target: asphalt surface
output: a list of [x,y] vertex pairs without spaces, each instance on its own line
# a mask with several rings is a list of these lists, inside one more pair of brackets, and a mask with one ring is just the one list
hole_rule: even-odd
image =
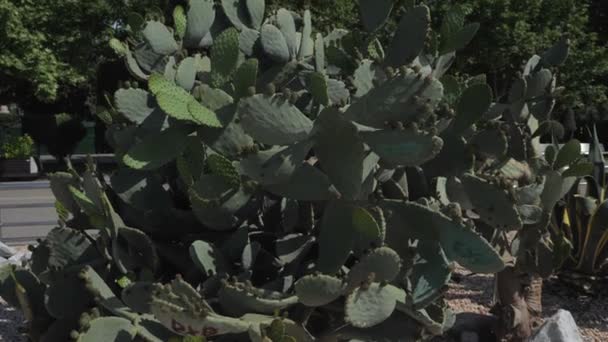
[[0,182],[0,241],[10,245],[23,245],[33,242],[38,238],[43,237],[53,228],[57,226],[57,217],[54,205],[55,200],[50,189],[49,181],[44,180],[39,181],[17,182]]

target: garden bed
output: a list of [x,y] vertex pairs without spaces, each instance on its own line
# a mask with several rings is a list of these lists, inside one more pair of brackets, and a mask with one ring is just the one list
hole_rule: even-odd
[[[608,290],[597,297],[587,297],[566,287],[554,277],[544,283],[542,300],[543,304],[543,317],[549,317],[556,313],[558,309],[564,309],[571,312],[585,341],[594,342],[608,341]],[[465,312],[488,314],[492,305],[493,276],[482,274],[469,275],[468,271],[458,268],[454,276],[458,281],[451,282],[446,297],[450,306],[456,313]]]

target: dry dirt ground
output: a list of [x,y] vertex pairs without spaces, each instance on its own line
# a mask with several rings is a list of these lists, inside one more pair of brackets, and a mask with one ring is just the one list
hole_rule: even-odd
[[[558,309],[562,308],[570,311],[576,321],[585,340],[591,342],[608,342],[608,291],[602,295],[594,298],[582,296],[565,287],[555,279],[546,280],[543,292],[543,308],[545,318],[553,315]],[[468,275],[467,271],[458,268],[456,275],[458,282],[452,282],[446,296],[449,304],[455,312],[470,312],[487,314],[492,306],[492,295],[493,281],[491,276],[485,275]],[[18,329],[23,323],[22,316],[0,299],[0,341],[15,342],[25,341],[19,336]]]
[[[608,290],[596,297],[589,297],[573,291],[554,278],[544,282],[543,291],[543,317],[550,317],[559,309],[564,309],[571,312],[585,340],[591,342],[608,342]],[[452,282],[446,297],[450,306],[456,313],[463,312],[470,312],[487,314],[492,306],[493,288],[493,277],[488,275],[469,275],[468,271],[458,269],[455,278],[460,278],[458,282]]]

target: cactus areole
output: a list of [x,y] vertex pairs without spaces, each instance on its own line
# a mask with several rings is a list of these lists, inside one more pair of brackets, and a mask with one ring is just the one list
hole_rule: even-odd
[[[555,86],[554,65],[567,51],[567,44],[559,44],[540,57],[532,57],[506,100],[494,100],[489,87],[479,78],[459,82],[447,73],[458,49],[465,46],[478,26],[453,26],[453,34],[445,37],[431,32],[429,8],[421,4],[406,11],[387,49],[374,37],[393,9],[392,1],[362,2],[365,33],[338,29],[327,34],[313,33],[311,12],[296,13],[283,9],[268,14],[263,0],[190,0],[187,7],[176,7],[171,28],[156,14],[130,16],[131,35],[123,42],[113,38],[111,45],[123,58],[135,82],[115,93],[109,113],[103,116],[119,167],[105,176],[90,162],[85,172],[59,172],[50,176],[61,224],[34,248],[29,267],[5,268],[0,273],[2,298],[28,313],[29,335],[34,341],[174,341],[191,334],[218,341],[312,341],[319,338],[399,341],[441,335],[454,324],[454,315],[442,298],[456,263],[474,272],[497,274],[500,280],[496,313],[504,324],[503,335],[525,339],[540,303],[525,290],[552,272],[555,248],[547,228],[553,207],[571,183],[576,156],[562,156],[558,166],[537,153],[537,131],[551,119]],[[426,44],[430,35],[441,44]]]

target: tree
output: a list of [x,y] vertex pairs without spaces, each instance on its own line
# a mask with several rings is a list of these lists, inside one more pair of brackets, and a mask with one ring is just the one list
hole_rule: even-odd
[[[560,82],[567,88],[558,99],[555,116],[564,122],[573,121],[568,115],[575,115],[578,122],[606,119],[601,114],[608,115],[608,86],[605,81],[608,71],[608,49],[602,45],[599,34],[592,29],[599,29],[600,25],[591,23],[590,1],[586,0],[467,0],[465,1],[436,1],[435,12],[440,15],[453,5],[460,6],[469,12],[468,20],[481,23],[481,29],[473,41],[460,55],[459,63],[455,69],[470,75],[485,73],[497,99],[506,96],[514,74],[520,70],[526,56],[543,51],[565,35],[569,38],[571,46],[570,55],[565,64],[557,70]],[[604,6],[598,1],[594,6],[599,7]]]
[[116,24],[125,18],[130,11],[151,7],[152,4],[162,5],[165,1],[153,0],[126,1],[122,0],[93,0],[89,1],[69,0],[58,1],[50,0],[0,0],[0,103],[38,100],[48,103],[55,103],[65,100],[76,88],[89,88],[98,63],[108,56],[113,56],[107,46],[107,41],[114,33]]
[[[108,40],[125,26],[126,18],[131,11],[143,12],[151,10],[158,10],[156,6],[164,6],[165,0],[92,0],[88,1],[72,0],[0,0],[0,104],[17,103],[25,112],[24,129],[33,135],[37,142],[45,144],[52,153],[62,156],[69,153],[82,135],[82,130],[77,121],[88,116],[96,104],[97,70],[100,64],[109,62],[116,57],[108,46]],[[63,113],[60,121],[71,124],[55,125],[58,113]],[[55,131],[53,138],[49,138],[50,131]],[[52,129],[61,125],[62,129]]]

